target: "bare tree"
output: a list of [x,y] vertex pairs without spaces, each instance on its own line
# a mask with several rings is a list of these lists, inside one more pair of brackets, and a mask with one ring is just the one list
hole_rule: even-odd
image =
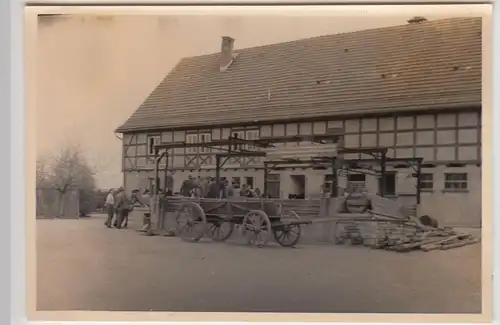
[[36,187],[38,188],[42,188],[46,186],[46,184],[48,177],[48,169],[46,157],[42,157],[36,160]]
[[36,164],[36,206],[37,216],[44,213],[41,211],[45,211],[45,201],[42,197],[42,190],[48,186],[47,182],[49,174],[48,173],[48,169],[46,157],[41,157],[37,159]]
[[50,188],[57,191],[58,195],[58,211],[61,216],[64,215],[65,206],[64,205],[64,196],[71,191],[78,190],[81,192],[93,192],[95,189],[95,171],[90,165],[86,159],[79,145],[67,145],[61,149],[60,153],[52,157],[48,166],[48,171],[46,165],[41,162],[37,166],[37,172],[40,170],[38,179],[42,180]]

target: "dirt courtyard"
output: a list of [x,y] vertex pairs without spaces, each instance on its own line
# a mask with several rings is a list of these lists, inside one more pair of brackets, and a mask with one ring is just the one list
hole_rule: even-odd
[[129,230],[105,229],[103,216],[94,216],[88,219],[74,220],[37,220],[37,310],[147,311],[256,312],[401,313],[481,313],[481,248],[479,244],[446,251],[397,253],[358,247],[323,245],[300,245],[294,249],[280,247],[275,244],[262,249],[247,247],[239,242],[237,232],[228,243],[215,243],[205,239],[199,243],[187,243],[175,238],[141,236],[134,230],[140,227],[138,217],[132,217]]

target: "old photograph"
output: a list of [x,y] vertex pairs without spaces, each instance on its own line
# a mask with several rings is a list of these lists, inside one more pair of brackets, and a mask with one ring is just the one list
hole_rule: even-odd
[[483,19],[480,12],[464,10],[461,15],[436,6],[437,10],[396,12],[384,15],[284,15],[277,11],[262,15],[216,13],[201,15],[159,13],[154,15],[84,14],[38,14],[36,26],[36,306],[38,311],[337,313],[482,314],[481,260],[482,236],[482,71]]

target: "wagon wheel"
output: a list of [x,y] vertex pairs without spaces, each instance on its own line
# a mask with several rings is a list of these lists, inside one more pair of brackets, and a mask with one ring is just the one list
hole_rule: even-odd
[[230,222],[226,222],[225,220],[217,220],[212,223],[208,228],[207,234],[213,241],[220,242],[226,241],[232,234],[234,230],[234,224]]
[[[286,247],[293,247],[299,242],[301,235],[301,225],[295,225],[291,224],[287,225],[276,227],[278,228],[273,228],[273,234],[276,240],[281,246]],[[294,211],[290,211],[289,213],[293,220],[298,220],[301,218]]]
[[176,213],[176,232],[178,236],[182,239],[186,241],[193,242],[199,241],[203,237],[205,233],[207,224],[206,221],[206,217],[202,208],[197,203],[193,202],[186,202],[180,206]]
[[271,229],[271,223],[269,218],[265,212],[261,210],[252,210],[244,216],[241,229],[242,234],[246,239],[248,244],[253,245],[260,247],[265,246],[270,239]]

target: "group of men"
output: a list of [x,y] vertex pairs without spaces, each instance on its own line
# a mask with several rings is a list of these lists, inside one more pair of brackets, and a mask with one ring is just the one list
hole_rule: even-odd
[[[149,194],[149,190],[145,190],[140,197],[139,194],[139,190],[132,191],[132,195],[128,196],[122,186],[116,190],[111,189],[106,198],[105,206],[108,217],[105,224],[108,228],[114,227],[118,229],[128,227],[128,221],[130,212],[134,209],[134,206],[138,205],[150,209],[151,206],[151,202]],[[146,216],[151,213],[145,213]]]
[[[134,206],[139,206],[145,208],[143,225],[143,229],[149,230],[151,226],[151,214],[154,207],[152,200],[150,191],[146,189],[141,194],[139,189],[133,190],[130,196],[125,192],[123,186],[115,190],[111,189],[106,198],[105,207],[108,217],[105,224],[108,228],[114,227],[118,229],[128,227],[129,213],[134,210]],[[190,174],[187,180],[184,181],[178,194],[183,196],[190,197],[221,198],[226,198],[238,196],[245,197],[262,197],[259,188],[254,190],[247,184],[243,184],[240,189],[235,183],[230,184],[226,179],[218,185],[214,177],[194,177]],[[160,190],[160,195],[172,195],[171,189],[165,193]]]
[[260,191],[258,188],[254,190],[247,184],[242,185],[241,189],[234,183],[230,183],[226,178],[218,185],[214,177],[205,177],[203,178],[199,176],[196,178],[189,174],[187,181],[186,179],[182,184],[179,194],[186,197],[222,198],[235,197],[233,196],[254,197],[260,197],[261,195]]

